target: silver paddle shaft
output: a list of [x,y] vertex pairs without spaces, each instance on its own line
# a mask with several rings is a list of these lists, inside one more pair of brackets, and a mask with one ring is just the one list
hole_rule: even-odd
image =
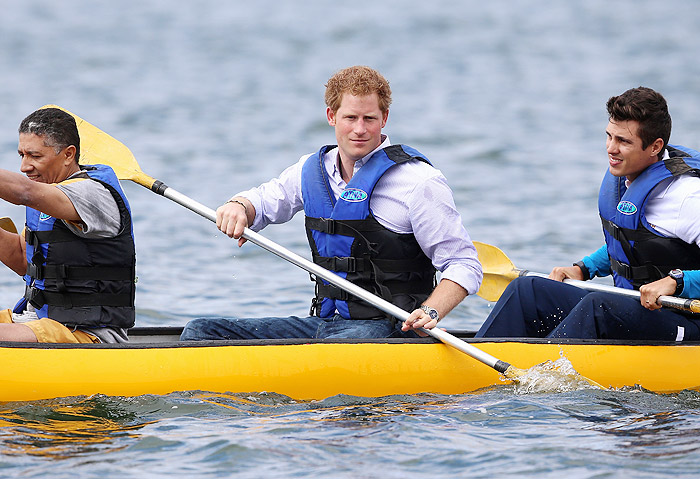
[[[583,281],[566,278],[564,282],[588,291],[603,292],[612,293],[638,299],[641,297],[641,293],[637,290],[623,288],[587,281]],[[694,299],[688,299],[671,296],[665,296],[663,295],[658,298],[657,303],[662,306],[688,311],[696,313],[700,313],[700,300]],[[534,276],[548,278],[546,274],[527,271],[523,270],[519,276]]]
[[[401,321],[408,319],[409,313],[328,270],[292,252],[252,230],[245,228],[243,238],[323,279],[365,301]],[[510,365],[438,328],[423,329],[426,333],[446,344],[503,373]],[[216,223],[216,215],[215,211],[163,184],[165,187],[162,193],[165,197]]]

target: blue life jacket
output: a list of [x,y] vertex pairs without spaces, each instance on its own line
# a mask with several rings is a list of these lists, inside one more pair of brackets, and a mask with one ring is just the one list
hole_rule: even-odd
[[647,220],[645,210],[649,194],[662,180],[688,173],[700,177],[700,152],[680,146],[669,145],[668,150],[670,158],[653,164],[644,170],[627,188],[623,177],[615,177],[608,170],[603,180],[599,195],[599,209],[615,284],[616,286],[631,289],[637,289],[642,285],[655,281],[667,275],[674,268],[693,270],[700,269],[700,248],[695,244],[689,244],[677,238],[668,238],[654,229]]
[[[374,217],[370,209],[370,199],[375,186],[384,173],[391,167],[412,160],[428,161],[417,150],[401,145],[392,145],[376,152],[354,175],[337,201],[333,195],[323,162],[324,154],[336,146],[325,146],[308,158],[302,169],[302,188],[307,236],[315,263],[329,270],[407,311],[412,311],[421,305],[435,287],[435,269],[418,244],[413,234],[396,233],[382,226]],[[316,277],[316,296],[312,303],[311,314],[327,318],[337,312],[346,319],[386,319],[385,313],[321,279]]]
[[[88,239],[77,236],[62,221],[31,208],[26,207],[26,226],[25,233],[27,266],[25,295],[14,308],[14,312],[20,313],[26,310],[28,302],[34,307],[39,318],[47,317],[69,326],[113,327],[128,328],[133,326],[135,321],[134,299],[135,295],[135,252],[130,207],[114,171],[106,165],[81,166],[82,173],[77,181],[98,181],[110,191],[119,208],[121,229],[117,237]],[[75,176],[67,181],[76,181]]]

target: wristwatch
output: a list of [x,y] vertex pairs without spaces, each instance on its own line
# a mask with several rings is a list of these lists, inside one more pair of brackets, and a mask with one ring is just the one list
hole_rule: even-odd
[[577,266],[579,267],[581,271],[583,276],[583,280],[590,280],[590,274],[589,270],[585,265],[583,261],[582,260],[577,262],[573,263],[573,266]]
[[667,274],[675,280],[677,285],[673,296],[678,296],[682,292],[684,288],[684,274],[682,270],[678,269],[673,269]]
[[431,319],[436,320],[434,321],[439,322],[440,319],[437,310],[426,305],[421,305],[420,308],[422,310],[429,315]]

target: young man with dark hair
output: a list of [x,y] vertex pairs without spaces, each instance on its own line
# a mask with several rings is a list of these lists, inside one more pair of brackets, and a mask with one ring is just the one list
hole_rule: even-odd
[[[662,294],[694,298],[700,296],[700,153],[685,147],[668,145],[671,129],[671,119],[664,96],[649,88],[639,87],[610,98],[607,103],[609,121],[606,131],[609,168],[601,185],[598,202],[606,244],[597,251],[571,266],[554,268],[548,278],[520,277],[510,284],[477,334],[478,337],[534,337],[626,339],[679,341],[700,339],[700,317],[672,309],[662,309],[657,300]],[[617,287],[640,290],[641,300],[611,293],[591,292],[561,282],[566,278],[584,280],[612,274]]]

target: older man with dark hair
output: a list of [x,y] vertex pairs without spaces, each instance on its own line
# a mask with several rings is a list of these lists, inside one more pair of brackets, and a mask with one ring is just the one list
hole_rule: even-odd
[[122,342],[127,340],[127,329],[134,325],[135,253],[129,205],[113,170],[105,165],[79,166],[80,141],[75,119],[59,108],[44,108],[31,113],[20,124],[18,149],[21,174],[0,169],[0,198],[14,204],[26,206],[26,226],[21,234],[0,230],[0,261],[25,278],[25,295],[12,310],[0,311],[0,341],[49,342]]

